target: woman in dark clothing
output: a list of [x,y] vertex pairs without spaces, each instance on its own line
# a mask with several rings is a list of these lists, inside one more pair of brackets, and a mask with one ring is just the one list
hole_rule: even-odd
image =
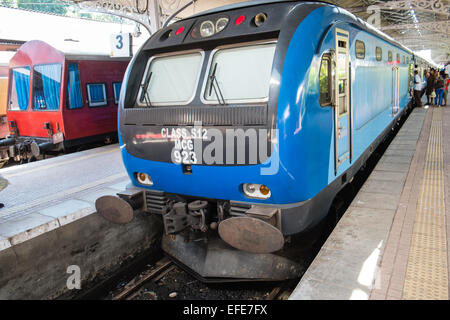
[[438,73],[436,79],[435,85],[434,87],[436,95],[435,101],[435,105],[439,106],[439,108],[442,104],[443,96],[444,91],[445,83],[443,76],[443,75]]
[[432,68],[430,71],[430,75],[427,82],[426,92],[427,98],[427,103],[428,105],[432,105],[433,103],[433,99],[431,98],[431,94],[434,88],[435,78],[434,70]]

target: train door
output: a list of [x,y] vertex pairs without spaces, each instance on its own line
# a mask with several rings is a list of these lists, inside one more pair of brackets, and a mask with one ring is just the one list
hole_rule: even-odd
[[351,130],[352,126],[351,120],[352,109],[351,111],[350,86],[350,82],[349,43],[349,34],[347,31],[336,28],[335,34],[336,42],[336,61],[335,86],[336,90],[335,95],[335,109],[334,113],[335,131],[335,174],[337,174],[338,168],[339,166],[351,158],[351,139],[352,134]]
[[398,113],[399,109],[399,70],[398,66],[394,65],[392,69],[392,84],[393,82],[392,89],[392,114],[395,115]]

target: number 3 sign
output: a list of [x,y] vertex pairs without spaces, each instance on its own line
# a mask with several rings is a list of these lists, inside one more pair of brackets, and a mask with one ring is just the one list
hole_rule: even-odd
[[131,55],[131,34],[129,33],[122,33],[118,34],[115,34],[111,35],[111,57],[130,57]]

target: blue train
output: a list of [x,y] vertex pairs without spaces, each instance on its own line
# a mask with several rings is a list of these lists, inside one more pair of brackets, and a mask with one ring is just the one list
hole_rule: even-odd
[[[286,254],[294,237],[315,226],[325,217],[336,194],[347,184],[411,105],[412,75],[415,57],[411,51],[342,8],[322,2],[276,1],[254,1],[214,9],[176,22],[156,32],[132,59],[125,76],[120,100],[119,137],[123,161],[134,186],[141,188],[145,211],[161,216],[164,226],[162,248],[169,255],[206,280],[280,280],[298,277],[300,269],[296,261]],[[127,205],[114,205],[117,211],[127,211]]]

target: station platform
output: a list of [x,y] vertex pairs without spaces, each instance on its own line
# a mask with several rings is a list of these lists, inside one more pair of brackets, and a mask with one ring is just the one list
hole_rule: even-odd
[[339,300],[357,299],[392,300],[449,300],[449,263],[450,251],[447,243],[450,238],[450,144],[443,142],[450,141],[450,108],[431,107],[426,109],[414,109],[337,225],[289,298],[293,300]]
[[[161,234],[162,226],[152,217],[143,213],[136,213],[132,221],[125,225],[115,224],[104,219],[96,212],[95,203],[97,198],[107,195],[113,195],[132,187],[128,176],[122,162],[119,145],[115,144],[72,154],[68,154],[27,164],[0,169],[0,202],[5,205],[0,211],[0,299],[53,299],[74,294],[73,287],[69,288],[68,283],[72,268],[76,267],[80,272],[78,276],[82,289],[94,279],[101,279],[119,269],[123,262],[145,255],[152,251]],[[6,179],[8,185],[3,189]]]
[[95,200],[104,195],[114,195],[118,192],[125,190],[130,181],[121,160],[120,151],[117,144],[35,162],[27,164],[0,169],[0,175],[8,181],[8,185],[0,194],[0,202],[4,204],[4,208],[0,209],[0,250],[23,242],[95,212]]

